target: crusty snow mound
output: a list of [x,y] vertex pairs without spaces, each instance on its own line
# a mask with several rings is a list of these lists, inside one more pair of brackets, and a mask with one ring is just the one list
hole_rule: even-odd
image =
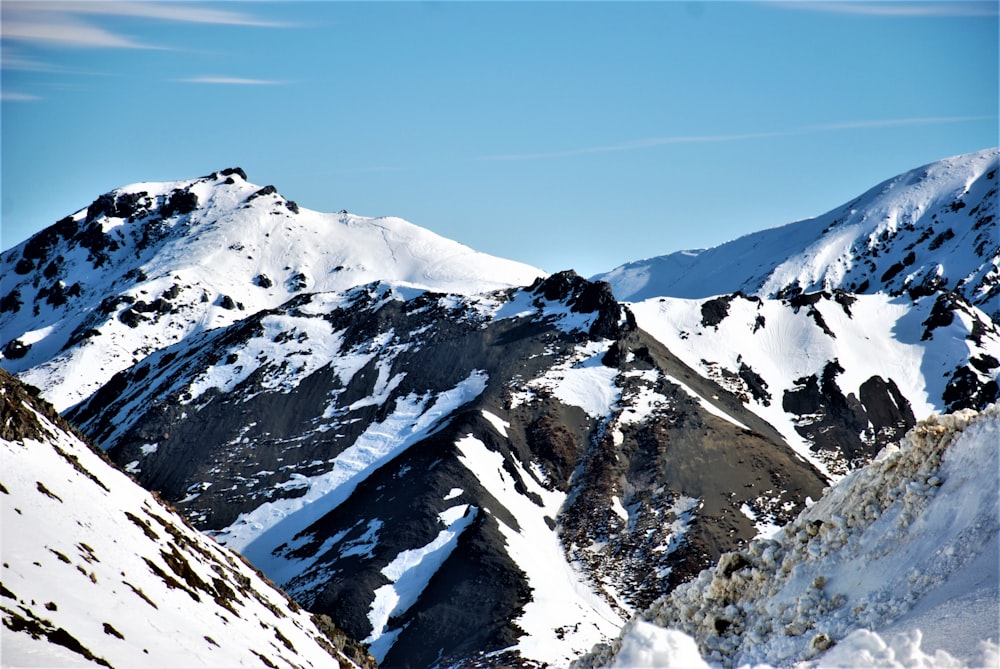
[[23,388],[0,370],[0,494],[3,530],[0,617],[3,623],[0,656],[3,667],[310,667],[325,668],[354,665],[336,650],[312,618],[234,553],[194,530],[172,511],[72,434],[54,414],[35,404]]
[[580,660],[576,666],[691,666],[691,638],[704,658],[713,665],[731,666],[998,666],[1000,553],[998,516],[1000,409],[994,404],[979,414],[970,410],[923,420],[897,447],[887,447],[872,464],[844,478],[818,502],[768,540],[755,540],[743,551],[724,554],[716,566],[671,592],[627,624],[620,639]]

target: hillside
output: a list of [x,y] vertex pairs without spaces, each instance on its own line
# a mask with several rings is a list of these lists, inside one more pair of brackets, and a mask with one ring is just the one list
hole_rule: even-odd
[[[193,527],[242,555],[303,607],[368,645],[382,666],[564,666],[599,643],[614,639],[627,620],[688,583],[721,557],[779,532],[839,480],[847,481],[928,415],[963,409],[983,410],[1000,397],[1000,328],[992,313],[997,251],[982,241],[996,235],[995,150],[938,162],[893,179],[833,213],[733,242],[663,276],[641,263],[591,282],[568,270],[554,275],[475,252],[403,221],[310,212],[232,168],[194,180],[121,187],[2,255],[0,366],[29,382],[117,465],[179,510]],[[696,285],[704,296],[677,296]]]
[[852,474],[770,539],[756,540],[743,550],[722,556],[717,566],[663,597],[625,626],[621,639],[599,648],[573,666],[705,666],[697,654],[720,666],[951,666],[986,667],[998,664],[1000,555],[998,510],[1000,411],[995,405],[980,414],[969,410],[923,421],[896,447],[887,448],[874,463]]
[[61,411],[89,396],[119,371],[130,367],[150,353],[203,331],[230,324],[307,292],[344,290],[378,280],[464,294],[529,283],[544,272],[519,263],[488,256],[397,218],[366,218],[345,213],[326,214],[308,210],[282,197],[273,186],[260,187],[247,181],[244,171],[236,167],[193,180],[133,184],[112,191],[0,255],[0,344],[4,368],[36,387]]
[[4,666],[168,667],[277,666],[324,668],[355,665],[332,644],[344,646],[345,638],[328,624],[329,639],[311,616],[274,587],[240,557],[194,530],[172,509],[134,483],[83,442],[70,427],[26,388],[0,369],[0,444],[3,466],[0,481],[3,515],[3,581],[0,604],[3,625],[0,655]]

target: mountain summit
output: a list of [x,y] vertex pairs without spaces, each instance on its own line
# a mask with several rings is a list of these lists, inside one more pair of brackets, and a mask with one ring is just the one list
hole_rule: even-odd
[[260,187],[247,181],[244,171],[234,167],[195,180],[132,184],[99,196],[94,202],[4,253],[0,271],[0,329],[4,368],[43,390],[47,399],[61,411],[85,398],[119,372],[153,352],[200,331],[227,325],[262,310],[277,307],[299,293],[344,290],[376,280],[396,282],[418,288],[465,294],[530,283],[545,272],[522,264],[485,255],[398,218],[366,218],[345,213],[325,214],[305,209],[282,197],[273,186]]
[[703,298],[740,291],[762,297],[790,297],[805,292],[840,290],[861,294],[925,295],[944,289],[955,291],[1000,321],[1000,224],[998,216],[998,149],[991,149],[934,162],[894,177],[824,215],[751,234],[708,250],[683,251],[627,264],[593,278],[610,282],[618,299],[636,301],[661,296]]

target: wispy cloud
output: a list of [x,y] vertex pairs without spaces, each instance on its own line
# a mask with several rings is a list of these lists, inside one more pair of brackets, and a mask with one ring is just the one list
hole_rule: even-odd
[[787,9],[878,17],[964,17],[997,16],[999,12],[997,2],[967,2],[963,1],[935,2],[866,2],[858,0],[802,0],[795,2],[768,2],[767,5]]
[[163,47],[139,41],[132,37],[98,25],[96,17],[128,17],[156,21],[262,27],[287,27],[288,25],[260,19],[245,13],[224,9],[198,7],[185,2],[169,3],[109,1],[105,2],[27,2],[23,0],[8,0],[4,5],[4,14],[0,32],[3,40],[82,48],[157,49]]
[[616,144],[546,152],[491,155],[480,159],[491,161],[508,161],[550,159],[605,153],[623,152],[647,149],[662,146],[682,144],[702,144],[752,140],[805,135],[854,129],[868,129],[958,123],[992,120],[996,119],[996,115],[982,115],[978,116],[909,118],[853,121],[805,126],[789,130],[731,134],[666,136],[640,139]]
[[2,91],[0,94],[0,101],[7,102],[28,102],[41,100],[42,98],[38,96],[30,94],[7,91]]
[[0,34],[4,40],[11,40],[77,47],[142,49],[157,48],[136,41],[126,36],[114,33],[97,26],[80,21],[68,16],[53,16],[51,17],[27,17],[11,20],[5,19],[0,26]]
[[288,24],[264,20],[239,12],[214,8],[199,7],[186,2],[160,3],[141,1],[137,2],[111,1],[97,2],[30,2],[31,9],[65,14],[126,16],[178,22],[263,27],[287,27]]
[[208,84],[217,85],[240,85],[259,86],[282,85],[288,83],[284,81],[222,76],[199,76],[195,77],[185,78],[174,80],[180,83]]

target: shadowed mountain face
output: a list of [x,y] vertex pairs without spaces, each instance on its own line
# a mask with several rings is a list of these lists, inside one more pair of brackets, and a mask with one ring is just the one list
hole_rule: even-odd
[[[230,169],[197,180],[122,187],[1,256],[0,316],[2,365],[40,387],[68,419],[146,487],[173,503],[197,528],[239,552],[305,607],[365,642],[384,666],[564,664],[615,634],[627,618],[728,552],[790,520],[831,481],[862,465],[931,411],[983,406],[998,399],[1000,331],[980,306],[994,276],[983,263],[957,291],[913,277],[877,288],[798,281],[822,253],[802,240],[845,239],[896,203],[896,231],[878,245],[880,258],[913,235],[914,268],[990,255],[972,241],[992,226],[987,152],[928,166],[925,177],[895,180],[846,207],[844,220],[807,234],[802,226],[761,277],[794,276],[779,289],[733,292],[746,283],[691,299],[670,296],[667,283],[642,301],[619,303],[610,284],[564,272],[546,277],[532,268],[480,254],[400,220],[311,213]],[[901,202],[953,203],[959,181],[976,231],[926,234],[924,218],[902,217]],[[715,286],[720,273],[737,276],[738,265],[704,268],[701,258],[676,285]]]

